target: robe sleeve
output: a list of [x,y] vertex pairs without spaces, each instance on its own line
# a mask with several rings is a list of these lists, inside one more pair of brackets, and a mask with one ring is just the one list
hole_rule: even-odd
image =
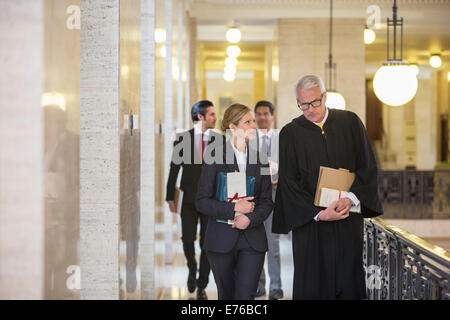
[[361,214],[366,218],[378,216],[382,214],[382,208],[378,193],[378,171],[375,158],[367,132],[363,124],[357,115],[355,113],[354,116],[351,127],[352,133],[355,139],[355,152],[357,156],[356,163],[355,179],[350,189],[355,195],[361,203]]
[[272,232],[277,233],[288,233],[289,231],[311,222],[321,209],[314,205],[314,195],[307,189],[307,173],[299,169],[297,155],[302,150],[296,150],[300,145],[294,142],[300,138],[294,136],[286,127],[280,132],[279,143],[279,180],[276,195],[274,213],[273,217]]

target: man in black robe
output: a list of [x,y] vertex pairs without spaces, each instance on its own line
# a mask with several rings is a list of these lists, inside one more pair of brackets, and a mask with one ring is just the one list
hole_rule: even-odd
[[[354,112],[326,108],[325,103],[327,97],[323,82],[318,76],[304,76],[295,87],[298,107],[303,111],[303,115],[294,119],[281,130],[279,142],[279,179],[274,211],[272,231],[276,233],[287,233],[292,230],[294,270],[293,299],[364,299],[366,291],[363,264],[363,217],[373,217],[383,214],[377,191],[377,167],[365,127]],[[327,208],[314,206],[314,200],[320,165],[337,169],[343,168],[355,173],[355,178],[348,197],[335,202]],[[348,211],[353,206],[360,206],[361,214]]]

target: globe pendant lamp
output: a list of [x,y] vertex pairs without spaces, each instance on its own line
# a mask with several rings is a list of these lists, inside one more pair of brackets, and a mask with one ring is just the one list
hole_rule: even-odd
[[[393,11],[393,20],[387,18],[387,60],[376,72],[373,81],[373,85],[375,96],[385,104],[391,106],[400,106],[405,104],[412,100],[417,92],[418,82],[416,73],[414,69],[409,67],[407,63],[402,60],[403,48],[403,18],[397,19],[397,1],[394,0]],[[393,58],[390,60],[389,41],[389,26],[393,26]],[[397,26],[399,26],[401,31],[400,56],[397,56]]]
[[[328,63],[325,63],[325,69],[327,89],[327,97],[325,105],[329,108],[345,110],[346,106],[345,100],[343,96],[333,88],[333,75],[334,77],[334,83],[336,83],[336,64],[332,60],[332,20],[333,0],[330,0],[330,14],[329,37],[329,59]],[[332,73],[334,68],[334,74]]]

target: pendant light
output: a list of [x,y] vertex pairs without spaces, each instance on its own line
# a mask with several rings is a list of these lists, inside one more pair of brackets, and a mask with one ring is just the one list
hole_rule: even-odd
[[336,65],[332,59],[332,20],[333,4],[333,0],[330,0],[330,13],[329,36],[329,58],[328,63],[325,63],[325,72],[326,76],[327,92],[326,107],[331,108],[344,110],[346,106],[345,100],[343,96],[333,87],[333,68],[334,70],[334,83],[336,83]]
[[[374,91],[377,98],[387,105],[392,106],[400,106],[405,104],[412,100],[417,92],[418,82],[416,73],[414,69],[409,67],[407,63],[402,60],[403,48],[403,18],[397,19],[397,1],[394,0],[393,8],[393,20],[387,18],[387,61],[376,71],[373,82]],[[389,27],[393,26],[393,58],[390,60],[389,43]],[[400,27],[401,36],[400,51],[400,57],[397,56],[397,27]]]

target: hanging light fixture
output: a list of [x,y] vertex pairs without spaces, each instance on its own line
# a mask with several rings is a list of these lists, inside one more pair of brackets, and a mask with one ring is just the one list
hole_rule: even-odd
[[432,67],[437,69],[438,68],[442,65],[442,61],[440,55],[438,54],[434,54],[430,57],[429,62],[429,63]]
[[161,43],[165,42],[166,38],[166,34],[165,30],[160,28],[156,28],[155,31],[155,42],[157,43]]
[[[397,1],[394,0],[393,8],[393,20],[387,18],[387,60],[376,72],[373,81],[373,85],[375,96],[385,104],[391,106],[401,106],[413,99],[417,91],[418,83],[416,74],[414,69],[410,67],[407,63],[402,60],[403,48],[403,18],[397,19]],[[389,26],[393,26],[393,58],[390,60],[389,43]],[[397,32],[397,26],[399,26],[401,31],[400,57],[397,57],[397,44],[396,40]]]
[[240,55],[240,50],[239,46],[235,45],[230,45],[226,50],[226,52],[229,57],[236,58]]
[[225,60],[225,65],[227,66],[231,66],[235,68],[236,68],[238,62],[236,58],[228,57]]
[[365,44],[370,44],[374,42],[376,38],[376,34],[375,33],[373,30],[368,28],[366,24],[364,31],[364,40]]
[[[327,92],[326,107],[331,108],[344,110],[346,106],[344,97],[333,87],[333,74],[334,76],[334,83],[336,83],[336,65],[332,59],[332,20],[333,4],[333,0],[330,0],[330,14],[329,37],[329,58],[328,63],[325,63],[325,72],[326,76]],[[334,74],[332,73],[334,68]]]
[[234,27],[229,28],[226,33],[226,38],[228,42],[233,43],[237,43],[241,40],[242,36],[242,35],[240,31],[237,27],[233,26]]

